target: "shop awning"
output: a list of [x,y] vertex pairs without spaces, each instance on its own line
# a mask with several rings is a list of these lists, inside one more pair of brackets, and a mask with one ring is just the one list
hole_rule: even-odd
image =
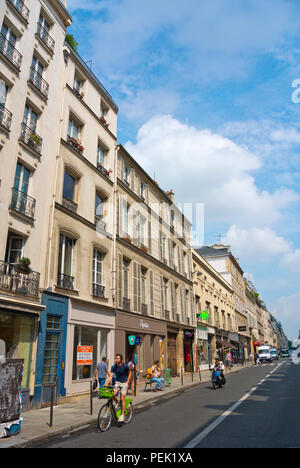
[[236,346],[229,342],[228,341],[216,340],[217,343],[222,345],[222,348],[233,349],[238,349],[237,346]]

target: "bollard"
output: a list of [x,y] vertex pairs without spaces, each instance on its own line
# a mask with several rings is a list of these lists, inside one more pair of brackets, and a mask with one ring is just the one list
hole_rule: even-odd
[[193,383],[193,370],[191,374],[192,380]]
[[183,387],[183,370],[181,366],[181,384]]
[[134,395],[136,398],[136,394],[137,378],[136,373],[136,369],[134,366]]
[[93,381],[90,381],[90,415],[94,414],[93,413]]
[[201,374],[200,365],[199,367],[199,377],[200,383],[202,380]]
[[53,384],[51,387],[51,393],[50,410],[50,422],[49,426],[52,427],[53,425],[53,413],[54,397],[54,391],[55,387]]

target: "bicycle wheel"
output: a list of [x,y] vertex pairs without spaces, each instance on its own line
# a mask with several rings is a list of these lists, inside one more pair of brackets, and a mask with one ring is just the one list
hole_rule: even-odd
[[124,417],[124,424],[128,424],[131,421],[133,412],[132,406],[130,403],[127,410],[127,414]]
[[108,403],[106,404],[100,408],[97,421],[99,430],[103,432],[107,431],[110,427],[112,422],[113,417],[112,415],[112,411],[109,404]]

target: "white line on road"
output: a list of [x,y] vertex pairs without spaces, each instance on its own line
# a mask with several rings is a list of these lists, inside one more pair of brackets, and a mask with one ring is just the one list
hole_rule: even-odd
[[233,405],[212,423],[205,429],[190,441],[184,448],[194,448],[209,434],[213,431],[229,416],[246,400],[257,390],[259,386],[265,382],[267,378],[271,376],[283,363],[281,363],[266,377],[264,378],[254,387],[237,402]]

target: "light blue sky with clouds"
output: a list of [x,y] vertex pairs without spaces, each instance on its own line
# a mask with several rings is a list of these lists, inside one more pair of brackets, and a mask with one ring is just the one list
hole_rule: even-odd
[[205,244],[215,243],[221,233],[223,242],[231,245],[233,253],[239,258],[244,271],[253,275],[254,283],[271,310],[282,322],[290,339],[295,338],[300,325],[300,104],[292,103],[293,81],[300,78],[300,5],[298,0],[180,0],[153,0],[149,2],[137,0],[68,0],[68,6],[73,18],[73,24],[69,30],[79,42],[79,53],[85,61],[92,60],[92,68],[119,106],[119,140],[158,182],[166,190],[173,188],[177,202],[202,202],[205,206]]

